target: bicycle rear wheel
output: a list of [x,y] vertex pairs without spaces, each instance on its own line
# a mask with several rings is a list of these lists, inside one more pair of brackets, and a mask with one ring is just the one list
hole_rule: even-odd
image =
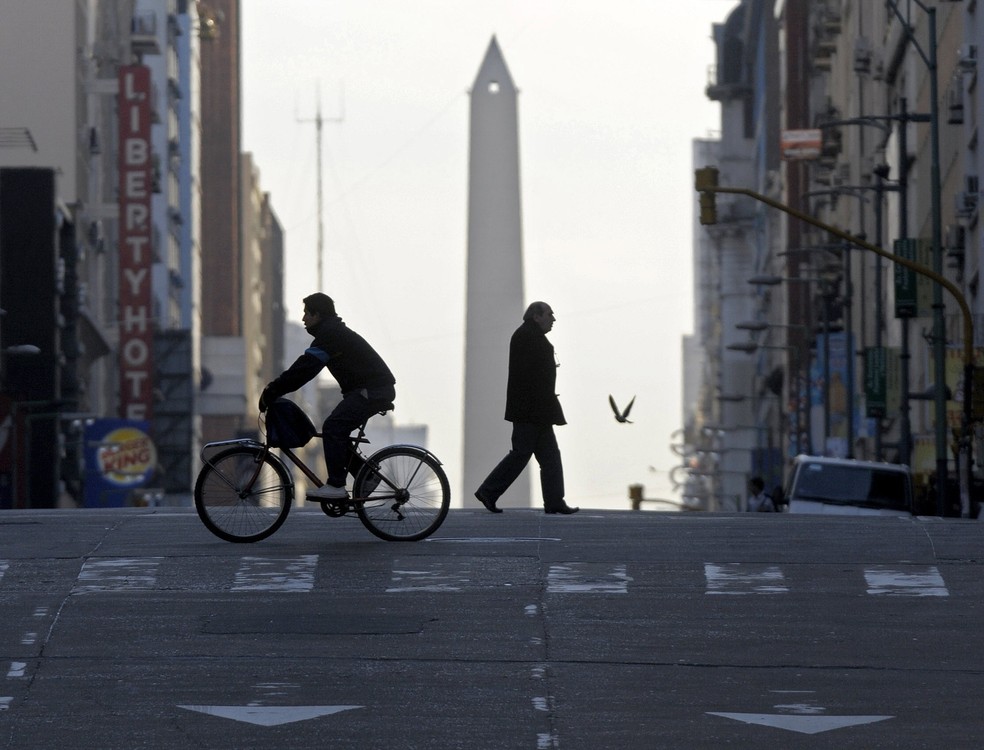
[[450,493],[448,480],[438,460],[430,453],[414,446],[395,445],[384,448],[368,458],[354,481],[353,498],[359,518],[369,531],[380,538],[389,541],[415,541],[430,536],[443,522],[449,509]]
[[196,509],[204,525],[219,538],[232,542],[255,542],[270,536],[283,524],[289,511],[293,494],[293,485],[288,472],[261,447],[241,445],[232,447],[219,453],[204,465],[198,477],[194,491]]

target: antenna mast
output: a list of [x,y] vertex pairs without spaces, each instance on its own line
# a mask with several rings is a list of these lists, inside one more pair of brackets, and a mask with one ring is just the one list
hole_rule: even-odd
[[[317,154],[316,177],[317,223],[317,290],[322,290],[324,281],[324,232],[323,219],[322,156],[322,128],[325,121],[322,117],[319,82],[317,92],[316,115],[313,120],[306,120],[298,119],[298,122],[305,123],[314,122],[316,131],[316,148]],[[344,99],[342,99],[340,116],[336,118],[331,118],[326,121],[340,123],[344,121]]]

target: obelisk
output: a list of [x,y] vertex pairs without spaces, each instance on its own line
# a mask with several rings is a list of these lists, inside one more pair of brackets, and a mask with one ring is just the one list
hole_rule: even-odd
[[[523,320],[524,303],[517,91],[494,35],[470,92],[470,123],[464,408],[463,481],[461,492],[465,507],[477,503],[473,495],[479,484],[510,448],[511,424],[504,420],[505,399],[510,336]],[[530,507],[529,469],[528,468],[497,503],[499,507]]]

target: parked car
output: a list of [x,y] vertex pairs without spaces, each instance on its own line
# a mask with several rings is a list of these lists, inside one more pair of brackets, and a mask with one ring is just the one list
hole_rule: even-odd
[[913,509],[913,486],[910,468],[905,465],[837,458],[801,455],[795,458],[783,493],[790,513],[909,516]]

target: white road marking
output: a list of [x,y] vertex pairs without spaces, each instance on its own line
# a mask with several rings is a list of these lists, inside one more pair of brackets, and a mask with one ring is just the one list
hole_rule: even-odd
[[364,706],[352,705],[323,706],[258,706],[252,705],[240,706],[177,705],[179,708],[212,716],[268,727],[297,722],[357,709],[364,708]]
[[911,569],[901,570],[883,566],[879,566],[865,569],[865,577],[868,587],[867,593],[874,595],[917,597],[948,597],[949,592],[936,566],[930,566],[921,570]]
[[7,676],[9,678],[20,678],[25,676],[27,662],[22,662],[12,661]]
[[547,592],[552,593],[585,593],[628,594],[628,584],[632,579],[626,574],[626,565],[611,565],[599,563],[569,563],[553,565],[549,569]]
[[9,562],[2,560],[0,560],[0,580],[2,580],[6,572],[9,568]]
[[[403,561],[393,561],[396,566],[392,571],[390,587],[384,590],[388,593],[424,592],[439,593],[449,593],[460,592],[473,583],[474,579],[466,565],[456,559],[447,561],[427,561],[424,567],[403,567],[408,564]],[[414,566],[421,565],[421,561],[413,560]]]
[[764,595],[784,594],[788,592],[781,569],[777,566],[773,566],[738,563],[704,563],[706,586],[705,594],[734,595],[747,595],[751,594]]
[[80,594],[108,592],[153,590],[156,585],[157,568],[164,557],[150,557],[146,558],[115,558],[92,560],[87,560],[83,565],[72,593]]
[[774,714],[737,713],[722,712],[706,712],[711,715],[745,723],[771,727],[804,734],[817,734],[847,727],[870,724],[894,718],[894,716],[881,715],[871,716],[830,716]]
[[542,537],[464,537],[460,538],[442,537],[428,538],[423,541],[430,543],[462,543],[485,544],[497,544],[515,542],[541,542],[545,541],[556,542],[562,541],[560,538]]
[[252,591],[301,593],[313,590],[318,555],[302,555],[294,558],[277,558],[244,556],[241,560],[240,567],[236,574],[232,591]]

